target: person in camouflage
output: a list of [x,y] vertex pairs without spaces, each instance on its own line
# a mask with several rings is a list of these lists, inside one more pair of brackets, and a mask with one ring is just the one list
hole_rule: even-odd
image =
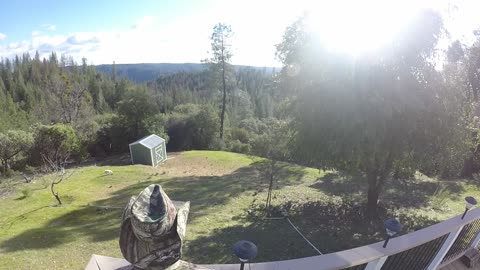
[[126,260],[132,263],[132,268],[137,269],[155,269],[159,270],[168,269],[179,269],[181,264],[182,244],[185,236],[187,219],[189,212],[190,202],[172,202],[164,191],[160,185],[152,184],[143,190],[137,197],[133,196],[130,200],[125,209],[123,214],[119,244],[120,244],[121,251]]

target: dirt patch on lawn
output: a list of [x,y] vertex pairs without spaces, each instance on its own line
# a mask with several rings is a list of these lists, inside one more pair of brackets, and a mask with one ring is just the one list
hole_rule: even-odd
[[155,168],[153,168],[153,172],[170,177],[197,176],[220,176],[231,173],[236,170],[239,166],[234,166],[237,164],[232,164],[232,166],[228,166],[228,164],[220,164],[216,161],[203,156],[193,157],[187,157],[181,152],[175,152],[173,153],[168,153],[168,160],[163,164]]

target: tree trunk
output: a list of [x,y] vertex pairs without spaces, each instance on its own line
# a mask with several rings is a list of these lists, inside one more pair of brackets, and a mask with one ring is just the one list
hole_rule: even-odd
[[6,177],[7,167],[8,169],[7,165],[7,161],[5,160],[3,160],[2,164],[3,162],[3,176]]
[[220,123],[220,139],[222,139],[223,141],[224,131],[224,122],[226,106],[226,88],[225,69],[225,63],[223,60],[222,65],[222,74],[223,92],[222,107]]
[[54,185],[57,183],[53,182],[51,184],[51,192],[57,201],[59,205],[62,205],[62,203],[58,194],[59,193],[54,191]]
[[473,171],[474,163],[473,153],[470,157],[464,160],[464,164],[462,169],[461,176],[462,178],[473,179],[473,178],[474,169]]
[[367,201],[367,205],[366,214],[371,217],[376,215],[377,213],[378,204],[379,194],[380,193],[378,187],[377,189],[376,184],[370,184],[369,182],[368,188]]
[[274,178],[273,173],[271,170],[270,172],[269,186],[268,191],[266,204],[266,208],[267,216],[270,216],[271,201],[273,185]]

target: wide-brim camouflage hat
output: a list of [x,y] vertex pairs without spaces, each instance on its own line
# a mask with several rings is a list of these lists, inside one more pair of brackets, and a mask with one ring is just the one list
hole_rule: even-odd
[[133,229],[136,236],[144,240],[151,239],[152,236],[159,236],[169,232],[174,223],[177,212],[175,206],[160,185],[152,184],[143,190],[137,197],[131,208]]
[[148,266],[156,266],[161,269],[176,262],[181,257],[181,247],[185,234],[190,202],[172,202],[160,185],[152,184],[144,189],[139,195],[131,198],[124,211],[122,219],[122,224],[120,236],[120,246],[122,253],[127,260],[139,268],[145,269]]

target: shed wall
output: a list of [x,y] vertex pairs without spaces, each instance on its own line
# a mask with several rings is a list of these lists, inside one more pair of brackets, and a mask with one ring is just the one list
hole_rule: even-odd
[[132,158],[132,162],[135,164],[153,165],[154,166],[150,149],[149,149],[144,146],[140,144],[135,144],[130,146]]

